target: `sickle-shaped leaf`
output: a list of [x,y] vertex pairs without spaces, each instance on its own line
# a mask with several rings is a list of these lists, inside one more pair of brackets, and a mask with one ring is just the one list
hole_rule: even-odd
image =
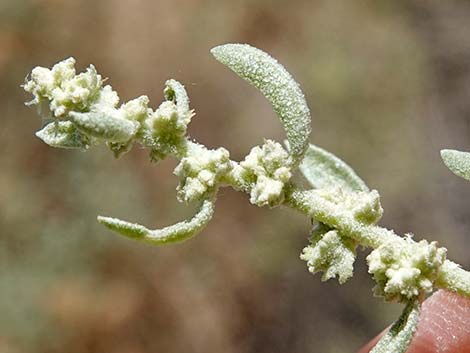
[[294,165],[299,163],[307,147],[309,135],[311,130],[310,123],[311,121],[309,109],[304,96],[298,84],[286,70],[284,67],[268,54],[258,49],[245,44],[226,44],[212,48],[211,52],[218,61],[226,65],[239,76],[260,90],[269,101],[283,124],[289,142]]
[[399,318],[390,329],[379,341],[376,345],[369,353],[403,353],[407,351],[418,325],[420,312],[420,304],[418,300],[411,300],[406,305],[400,317]]
[[353,169],[343,161],[331,153],[323,149],[312,144],[310,144],[300,165],[299,168],[305,177],[314,188],[322,188],[338,186],[350,191],[361,191],[368,192],[369,190],[367,186],[361,178],[357,176]]
[[441,150],[441,156],[443,160],[445,165],[455,174],[465,179],[470,181],[470,152],[464,152],[453,150],[445,149],[447,150]]
[[151,243],[156,245],[184,241],[194,236],[202,230],[208,223],[211,220],[214,213],[214,200],[206,200],[202,202],[199,210],[192,218],[161,229],[154,230],[150,230],[139,224],[127,222],[119,219],[108,217],[98,216],[98,221],[110,229],[119,233],[127,237]]

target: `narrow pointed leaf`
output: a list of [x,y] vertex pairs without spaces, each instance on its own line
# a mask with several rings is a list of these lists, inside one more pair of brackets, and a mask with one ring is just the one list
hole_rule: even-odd
[[141,225],[124,221],[116,218],[98,216],[98,221],[110,229],[119,233],[127,237],[151,243],[156,245],[184,241],[194,236],[204,228],[212,218],[214,211],[214,201],[210,200],[205,200],[201,205],[199,210],[192,218],[161,229],[151,230]]
[[310,123],[311,121],[310,112],[303,94],[298,84],[286,70],[284,67],[268,54],[258,49],[245,44],[226,44],[212,48],[211,52],[218,61],[226,65],[239,76],[260,90],[269,101],[283,124],[289,142],[294,165],[299,163],[308,144],[308,140],[311,130]]
[[401,315],[399,318],[390,329],[379,341],[376,345],[369,353],[405,353],[408,349],[418,325],[420,312],[420,305],[417,300],[413,300],[408,302]]
[[356,174],[352,168],[343,161],[331,153],[323,149],[312,144],[310,144],[300,165],[299,168],[305,177],[314,188],[323,188],[339,186],[350,191],[361,191],[368,192],[369,190],[364,181],[358,176]]
[[36,132],[36,136],[42,140],[47,144],[52,147],[72,149],[84,149],[88,148],[90,142],[88,138],[82,134],[77,130],[72,122],[68,121],[56,121],[48,124],[42,129]]
[[470,152],[463,152],[455,150],[451,150],[447,149],[448,150],[441,150],[441,156],[443,160],[445,165],[455,174],[465,179],[470,181]]

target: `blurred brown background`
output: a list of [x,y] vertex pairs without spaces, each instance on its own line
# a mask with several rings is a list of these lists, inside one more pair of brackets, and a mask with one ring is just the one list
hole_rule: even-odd
[[205,0],[101,0],[0,0],[0,352],[74,353],[223,352],[227,353],[300,352],[355,352],[359,346],[396,317],[401,308],[372,297],[363,252],[357,259],[355,277],[341,288],[334,280],[321,284],[319,276],[311,276],[298,256],[306,242],[310,222],[292,211],[260,209],[251,205],[246,196],[227,189],[220,193],[215,219],[200,236],[183,244],[157,248],[118,237],[95,222],[96,214],[112,215],[159,228],[190,215],[192,210],[175,201],[174,160],[151,166],[145,151],[137,149],[117,161],[103,145],[86,153],[51,149],[33,135],[42,125],[34,110],[22,105],[29,97],[19,87],[27,73],[36,65],[49,66],[66,57],[77,57],[79,70],[93,62],[124,101],[146,93],[155,109],[161,101],[163,83],[170,76],[185,83],[197,114],[190,126],[190,135],[210,147],[226,146],[234,159],[240,159],[264,137],[283,139],[281,126],[263,97],[212,58],[208,49],[224,42],[245,42],[260,47],[280,60],[302,85],[314,115],[312,141],[346,159],[370,185],[381,192],[385,215],[381,223],[402,233],[411,231],[419,238],[435,239],[448,248],[450,257],[469,269],[470,185],[450,173],[439,160],[440,148],[470,149],[470,1],[455,1],[241,0],[237,1]]

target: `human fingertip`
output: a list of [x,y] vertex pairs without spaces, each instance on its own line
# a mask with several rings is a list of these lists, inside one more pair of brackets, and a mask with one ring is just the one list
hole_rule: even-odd
[[[408,353],[470,353],[470,298],[466,298],[452,292],[440,290],[435,293],[423,303],[423,305],[417,331],[407,352]],[[373,347],[378,340],[386,331],[384,331],[361,349],[358,353],[368,353]]]

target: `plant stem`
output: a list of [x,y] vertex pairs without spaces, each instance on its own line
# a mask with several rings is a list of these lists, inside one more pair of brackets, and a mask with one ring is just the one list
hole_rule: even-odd
[[[318,221],[338,230],[344,235],[356,240],[363,246],[367,247],[376,248],[383,244],[391,242],[402,242],[404,238],[401,237],[391,230],[375,225],[365,224],[355,219],[347,209],[341,205],[330,202],[320,197],[314,190],[302,191],[292,186],[287,192],[285,203],[288,206]],[[441,268],[438,278],[435,283],[436,287],[454,291],[462,295],[470,296],[470,272],[463,269],[458,265],[450,260],[446,260]]]

